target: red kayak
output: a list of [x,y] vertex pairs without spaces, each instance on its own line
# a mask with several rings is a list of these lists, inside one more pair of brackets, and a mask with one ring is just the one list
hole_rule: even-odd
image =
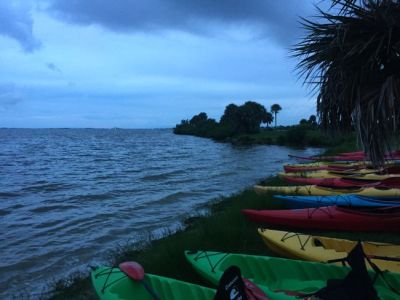
[[[358,165],[359,166],[353,165],[334,166],[332,165],[310,166],[288,165],[284,165],[284,170],[286,173],[299,172],[306,172],[313,171],[326,170],[332,172],[342,172],[347,171],[351,172],[352,171],[357,172],[357,170],[365,168],[370,169],[372,173],[373,169],[369,167],[366,164]],[[400,174],[400,166],[398,165],[389,165],[381,172],[383,173],[396,174]]]
[[400,207],[396,207],[368,209],[352,209],[332,206],[326,207],[312,208],[289,210],[254,210],[246,209],[241,211],[252,221],[293,228],[294,229],[335,230],[348,231],[400,231]]
[[380,181],[376,180],[348,179],[350,178],[314,178],[292,177],[283,177],[284,180],[290,183],[299,184],[313,185],[317,185],[327,187],[341,187],[345,188],[360,187],[371,187],[394,188],[400,188],[400,178],[388,178]]
[[285,172],[299,172],[318,171],[320,170],[337,171],[355,170],[354,171],[361,169],[366,168],[366,165],[352,166],[345,165],[341,166],[322,165],[320,166],[298,166],[284,165],[284,168]]
[[[368,159],[368,158],[364,153],[360,152],[353,152],[355,153],[350,153],[342,154],[331,156],[319,156],[303,157],[299,156],[289,155],[289,157],[291,157],[302,160],[323,161],[362,161]],[[400,151],[396,151],[385,155],[386,160],[387,159],[394,160],[399,160],[400,158]]]
[[307,157],[303,157],[299,156],[289,155],[289,157],[295,158],[300,160],[323,161],[362,161],[366,159],[366,157],[364,156],[347,156],[349,155],[342,156],[338,155],[334,156],[321,156]]

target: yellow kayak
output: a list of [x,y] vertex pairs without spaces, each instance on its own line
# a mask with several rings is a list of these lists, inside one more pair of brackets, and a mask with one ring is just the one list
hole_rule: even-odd
[[331,188],[313,185],[295,186],[265,186],[255,185],[254,189],[257,194],[271,193],[280,194],[305,195],[324,196],[346,194],[352,194],[364,196],[383,197],[400,197],[400,189],[396,188],[378,188],[374,187],[358,188]]
[[299,172],[290,172],[292,173],[279,172],[278,175],[282,180],[289,177],[302,178],[347,178],[351,179],[372,180],[384,180],[390,178],[399,178],[400,174],[384,174],[375,173],[368,169],[361,169],[356,172],[336,171],[335,172],[323,170],[319,171]]
[[338,162],[326,161],[322,161],[320,162],[303,163],[295,164],[284,164],[284,166],[298,168],[300,168],[305,167],[303,168],[314,167],[332,166],[335,167],[350,167],[348,168],[354,167],[356,168],[361,166],[365,166],[370,165],[364,161],[360,162],[350,162],[352,163],[344,162]]
[[[353,249],[357,242],[349,240],[308,235],[299,233],[265,229],[257,229],[268,248],[280,255],[289,258],[320,262],[345,258],[349,252]],[[363,248],[366,254],[371,257],[372,262],[376,264],[382,271],[387,270],[393,272],[400,272],[400,245],[374,242],[362,242]],[[390,261],[390,258],[395,259]],[[388,258],[386,261],[384,258]],[[366,265],[369,266],[368,262]]]

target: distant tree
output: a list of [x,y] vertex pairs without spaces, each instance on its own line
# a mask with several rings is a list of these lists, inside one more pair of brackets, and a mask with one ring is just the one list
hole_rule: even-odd
[[311,115],[309,118],[308,122],[309,124],[312,128],[316,128],[318,126],[317,121],[317,117],[315,115]]
[[233,134],[254,133],[259,132],[261,122],[262,123],[270,123],[273,121],[271,119],[272,115],[268,113],[264,106],[260,104],[253,101],[247,101],[244,105],[238,106],[234,104],[229,104],[226,108],[224,114],[221,118],[220,123],[225,129]]
[[202,112],[197,115],[193,116],[191,120],[190,119],[190,124],[193,126],[197,126],[206,121],[207,121],[208,117],[206,113]]
[[212,135],[212,133],[218,129],[219,125],[214,119],[209,119],[206,113],[203,112],[194,116],[190,120],[182,120],[180,124],[176,125],[174,129],[174,133],[179,134],[187,134],[199,136],[208,136]]
[[304,118],[300,120],[299,124],[304,128],[313,129],[317,128],[318,124],[317,121],[317,117],[315,115],[311,115],[307,121],[305,118]]
[[237,131],[240,121],[239,111],[239,107],[237,105],[233,104],[229,104],[225,109],[224,113],[220,120],[220,124],[226,128],[228,128],[233,132]]
[[277,113],[282,109],[280,105],[278,104],[273,104],[271,107],[271,112],[274,113],[275,117],[275,128],[277,125]]
[[253,101],[247,101],[245,104],[239,107],[239,114],[240,124],[239,128],[240,128],[242,133],[255,133],[259,132],[261,123],[266,123],[268,119],[267,111],[266,111],[265,107],[260,104]]
[[307,120],[303,118],[303,119],[300,120],[299,124],[303,126],[308,125],[308,121]]
[[273,121],[274,119],[272,113],[268,112],[267,111],[267,115],[264,123],[268,124],[267,125],[268,128],[269,126]]
[[238,106],[234,104],[230,104],[226,107],[223,115],[221,118],[219,123],[213,119],[209,119],[206,113],[202,112],[192,117],[190,121],[184,120],[174,128],[174,133],[179,134],[186,134],[207,137],[211,137],[217,139],[222,139],[240,134],[255,133],[259,132],[261,123],[271,124],[273,120],[273,116],[261,104],[251,101],[247,101],[244,105]]

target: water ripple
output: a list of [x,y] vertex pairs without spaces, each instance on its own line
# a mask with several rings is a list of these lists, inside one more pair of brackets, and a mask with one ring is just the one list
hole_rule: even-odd
[[13,198],[21,196],[21,194],[20,193],[8,192],[0,192],[0,199]]
[[18,291],[41,290],[49,280],[60,278],[77,270],[85,269],[88,264],[105,261],[109,251],[121,243],[138,240],[148,235],[154,236],[180,227],[185,217],[206,213],[205,204],[217,197],[234,193],[280,170],[282,163],[289,161],[287,154],[304,156],[315,154],[317,150],[298,151],[276,146],[234,147],[228,144],[216,143],[207,139],[173,135],[171,130],[118,130],[96,129],[0,129],[1,148],[0,153],[0,207],[0,299],[18,298]]

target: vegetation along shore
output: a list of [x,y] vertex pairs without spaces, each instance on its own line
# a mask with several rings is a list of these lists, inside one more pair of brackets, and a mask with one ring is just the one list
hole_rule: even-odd
[[[287,126],[277,126],[277,114],[283,108],[278,104],[273,104],[270,112],[261,104],[252,101],[248,101],[242,105],[229,104],[218,122],[214,119],[208,117],[206,113],[202,112],[194,116],[189,120],[182,120],[174,129],[174,134],[186,135],[190,135],[207,138],[222,142],[225,142],[237,145],[256,145],[258,144],[303,147],[309,146],[314,147],[327,147],[343,143],[354,140],[354,135],[351,133],[339,135],[333,135],[323,131],[318,127],[316,116],[312,115],[307,119],[301,119],[297,125]],[[275,127],[270,126],[275,119]],[[267,126],[261,127],[262,124]]]

